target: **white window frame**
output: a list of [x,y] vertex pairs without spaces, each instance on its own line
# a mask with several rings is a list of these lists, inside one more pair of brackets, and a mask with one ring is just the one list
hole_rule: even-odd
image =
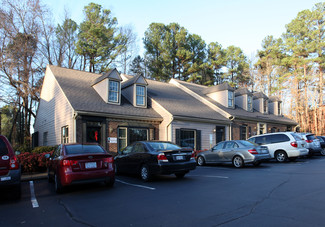
[[[247,95],[247,111],[248,111],[252,112],[253,110],[253,97],[249,95]],[[250,103],[249,101],[250,99]]]
[[[118,81],[109,79],[108,82],[108,101],[109,103],[120,104],[120,99],[121,89],[120,82]],[[116,83],[118,87],[117,86],[117,91],[115,90],[111,90],[110,84],[112,83],[110,82],[115,83]],[[116,99],[114,100],[110,100],[110,94],[112,91],[115,95],[116,93]]]
[[[234,106],[234,92],[229,90],[228,91],[228,106],[229,108],[233,108]],[[232,96],[230,99],[230,94],[232,94]],[[230,103],[231,101],[231,105],[229,105]]]
[[[135,85],[135,100],[136,106],[145,107],[146,105],[146,86],[142,85]],[[143,94],[138,94],[138,88],[143,88]],[[138,98],[141,98],[143,102],[144,103],[140,104],[138,102]]]
[[69,129],[68,125],[61,127],[61,144],[64,144],[69,143]]

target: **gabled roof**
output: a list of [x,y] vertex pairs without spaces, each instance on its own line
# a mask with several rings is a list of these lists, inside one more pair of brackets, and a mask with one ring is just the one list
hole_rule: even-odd
[[269,102],[282,102],[282,100],[277,96],[271,96],[273,97],[269,97]]
[[[176,81],[179,83],[189,89],[193,92],[199,95],[215,105],[222,110],[228,113],[238,119],[242,119],[247,120],[259,122],[261,121],[273,123],[280,123],[294,125],[298,125],[295,121],[283,116],[279,116],[271,114],[267,114],[259,113],[261,112],[255,110],[252,112],[247,111],[237,106],[236,107],[235,109],[229,108],[226,107],[216,101],[205,94],[204,89],[207,86],[199,85],[183,81]],[[264,94],[261,91],[260,95]],[[265,95],[261,97],[265,97],[268,98]]]
[[115,69],[117,68],[113,69],[105,73],[101,76],[94,80],[93,84],[91,85],[94,85],[98,83],[107,78],[113,79],[118,81],[122,81],[122,79],[119,74],[117,70]]
[[145,86],[148,85],[148,84],[146,80],[143,76],[139,75],[137,76],[129,77],[131,78],[126,81],[122,83],[122,89],[126,88],[134,84],[138,84],[145,85]]
[[223,82],[225,83],[213,86],[208,87],[204,86],[203,91],[204,94],[209,94],[215,92],[226,90],[234,91],[235,89],[228,84],[229,83]]
[[254,92],[253,95],[253,99],[257,99],[261,98],[268,99],[268,97],[262,92]]
[[75,111],[84,112],[94,113],[99,114],[109,114],[119,116],[123,115],[124,116],[155,119],[158,121],[162,121],[162,117],[158,113],[152,109],[150,101],[148,104],[148,108],[136,108],[122,96],[121,101],[121,105],[110,104],[105,102],[95,90],[92,86],[94,82],[99,81],[102,79],[107,78],[107,75],[103,75],[76,70],[58,67],[52,65],[47,68],[50,69],[57,81],[60,87],[70,103],[72,107]]
[[240,88],[236,90],[235,91],[235,96],[239,96],[247,94],[248,95],[253,95],[252,91],[251,93],[247,88]]

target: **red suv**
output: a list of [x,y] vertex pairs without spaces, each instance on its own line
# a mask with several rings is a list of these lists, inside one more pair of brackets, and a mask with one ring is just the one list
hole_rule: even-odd
[[109,186],[113,186],[115,179],[115,174],[112,155],[108,154],[102,147],[96,144],[62,144],[57,149],[52,156],[46,155],[49,160],[48,175],[49,181],[54,181],[56,192],[62,192],[65,186],[76,184],[96,182],[103,182]]
[[6,137],[1,135],[0,136],[0,188],[13,188],[12,192],[16,198],[20,198],[21,192],[21,170],[20,165],[13,149],[10,143]]

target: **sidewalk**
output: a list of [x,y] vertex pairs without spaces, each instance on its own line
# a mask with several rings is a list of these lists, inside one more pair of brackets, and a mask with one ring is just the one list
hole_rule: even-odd
[[37,173],[25,174],[25,173],[21,175],[21,181],[30,181],[35,180],[46,179],[47,177],[47,172],[43,173]]

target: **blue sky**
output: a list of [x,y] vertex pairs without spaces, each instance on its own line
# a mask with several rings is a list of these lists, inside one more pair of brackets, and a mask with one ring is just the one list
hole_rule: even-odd
[[142,39],[146,30],[151,22],[157,22],[167,24],[175,22],[186,28],[190,32],[201,36],[204,41],[208,44],[211,42],[218,42],[225,48],[231,45],[239,46],[249,58],[261,47],[261,42],[266,36],[271,35],[277,38],[281,36],[285,31],[285,25],[295,18],[299,12],[305,9],[312,9],[312,7],[321,0],[213,0],[166,0],[162,1],[144,0],[96,0],[92,1],[86,0],[42,0],[53,11],[55,23],[61,23],[64,18],[64,9],[68,10],[72,19],[79,23],[83,20],[83,8],[91,2],[95,2],[112,11],[112,15],[116,17],[119,25],[132,25],[138,37],[138,45],[142,54],[143,50],[143,44]]

